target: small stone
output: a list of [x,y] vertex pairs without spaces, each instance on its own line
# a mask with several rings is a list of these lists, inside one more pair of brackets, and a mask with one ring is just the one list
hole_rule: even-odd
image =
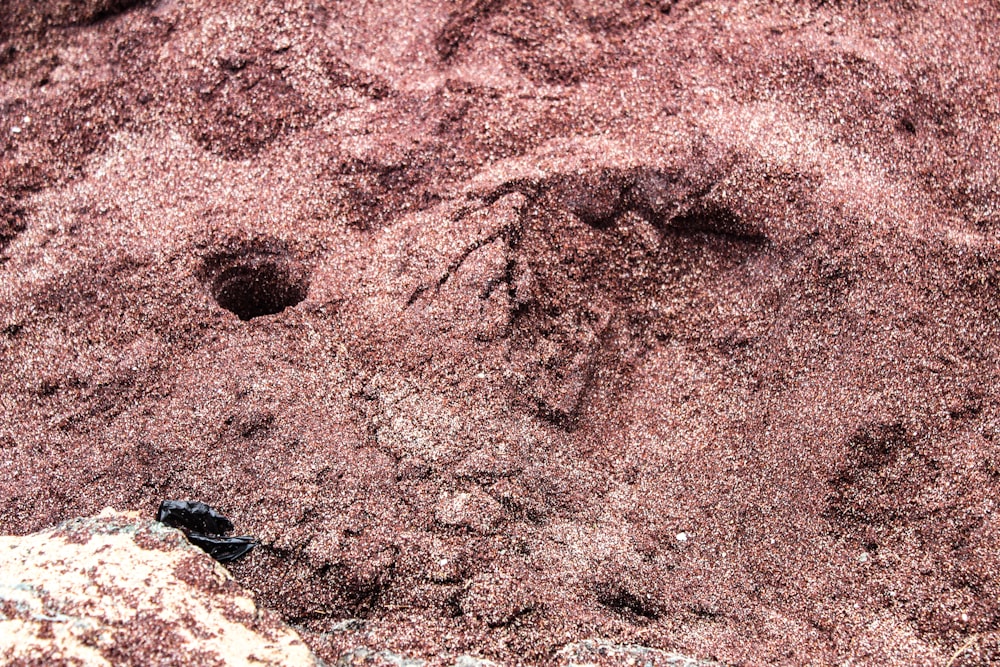
[[498,664],[488,659],[470,655],[461,655],[456,660],[453,667],[499,667]]
[[689,538],[688,534],[685,532],[681,532],[676,535],[676,537],[677,541],[682,542],[687,542]]
[[590,639],[567,645],[556,653],[554,664],[560,667],[581,667],[593,665],[630,665],[684,667],[722,667],[719,663],[698,659],[680,654],[665,652],[661,650],[635,645],[616,644],[608,640]]
[[355,618],[349,618],[331,624],[328,630],[330,633],[357,631],[364,629],[365,625],[365,621],[363,619]]

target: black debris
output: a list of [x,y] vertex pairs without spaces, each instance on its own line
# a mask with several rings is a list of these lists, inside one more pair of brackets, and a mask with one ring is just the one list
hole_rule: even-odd
[[187,536],[190,542],[202,549],[219,562],[228,562],[239,559],[245,555],[258,544],[250,536],[224,537],[213,537],[191,532]]
[[157,521],[182,530],[211,535],[220,535],[235,530],[232,522],[205,503],[194,501],[184,501],[164,500],[160,505],[157,515]]
[[257,542],[251,536],[241,536],[227,537],[223,535],[235,529],[233,523],[207,504],[196,501],[186,501],[164,500],[157,511],[157,521],[181,530],[191,543],[205,551],[219,562],[228,562],[241,558],[256,546]]

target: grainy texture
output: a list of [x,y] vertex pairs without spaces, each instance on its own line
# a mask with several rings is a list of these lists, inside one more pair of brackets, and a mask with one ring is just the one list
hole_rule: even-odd
[[313,649],[330,660],[360,645],[446,664],[464,652],[511,664],[555,663],[559,648],[592,636],[735,664],[984,665],[1000,661],[998,346],[1000,342],[1000,192],[997,173],[1000,9],[995,2],[690,0],[387,2],[168,0],[145,2],[4,0],[0,22],[0,527],[22,534],[110,505],[152,514],[162,498],[195,498],[216,506],[263,545],[233,569],[236,578],[305,632]]

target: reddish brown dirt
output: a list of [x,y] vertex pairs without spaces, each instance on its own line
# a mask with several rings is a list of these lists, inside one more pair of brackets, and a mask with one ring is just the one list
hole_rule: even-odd
[[[564,643],[597,635],[742,664],[981,665],[1000,662],[1000,368],[999,7],[993,2],[555,1],[278,2],[2,0],[0,18],[0,529],[20,534],[110,506],[153,512],[162,498],[198,499],[216,505],[264,544],[232,571],[266,603],[309,631],[309,642],[326,658],[359,644],[439,659],[467,651],[514,663],[543,663]],[[359,630],[326,632],[351,616],[365,619]]]

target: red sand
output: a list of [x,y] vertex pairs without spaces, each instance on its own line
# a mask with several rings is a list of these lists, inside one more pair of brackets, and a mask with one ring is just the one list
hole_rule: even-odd
[[[564,643],[596,635],[739,664],[982,665],[1000,662],[1000,411],[1000,188],[998,184],[1000,9],[995,2],[788,2],[637,1],[299,2],[3,0],[0,17],[0,530],[22,534],[110,506],[152,512],[164,497],[208,501],[265,544],[232,570],[262,601],[309,631],[311,646],[328,659],[358,643],[436,659],[469,651],[512,663],[543,663]],[[352,616],[365,619],[359,629],[323,634]]]

